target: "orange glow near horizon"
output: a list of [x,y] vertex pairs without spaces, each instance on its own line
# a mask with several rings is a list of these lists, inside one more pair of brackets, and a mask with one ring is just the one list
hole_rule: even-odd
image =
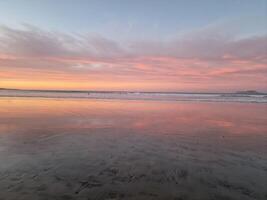
[[218,91],[255,90],[266,91],[267,78],[266,74],[267,68],[266,62],[264,57],[248,58],[241,58],[230,55],[224,55],[215,59],[205,58],[201,57],[197,58],[181,58],[173,56],[153,55],[118,56],[110,57],[92,57],[58,56],[54,55],[46,56],[17,56],[0,52],[0,88],[28,89],[77,90],[126,90],[149,91]]
[[0,81],[2,89],[3,88],[25,89],[34,89],[39,90],[37,89],[43,90],[47,89],[56,90],[58,89],[63,90],[136,90],[140,89],[147,90],[147,91],[152,90],[153,92],[153,87],[158,86],[157,88],[162,90],[166,89],[171,88],[175,89],[175,87],[170,87],[170,84],[165,84],[154,82],[155,83],[137,82],[108,82],[102,81],[104,82],[96,81],[75,82],[65,81],[32,81],[8,80]]

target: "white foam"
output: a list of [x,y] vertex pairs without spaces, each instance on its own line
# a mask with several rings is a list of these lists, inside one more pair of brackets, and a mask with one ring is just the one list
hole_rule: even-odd
[[77,98],[100,99],[117,99],[140,100],[154,100],[177,101],[198,101],[221,102],[239,102],[262,103],[267,103],[267,95],[250,95],[230,94],[224,95],[226,94],[215,94],[193,93],[154,93],[132,92],[75,92],[53,91],[34,91],[12,90],[0,90],[0,97],[32,97],[55,98]]

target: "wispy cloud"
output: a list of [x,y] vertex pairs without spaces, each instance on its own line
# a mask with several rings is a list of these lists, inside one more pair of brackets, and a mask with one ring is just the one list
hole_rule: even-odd
[[[214,30],[209,28],[198,30],[186,35],[162,41],[132,41],[122,43],[104,37],[100,35],[80,34],[72,34],[46,31],[26,24],[23,28],[19,29],[2,26],[0,28],[0,79],[28,80],[32,80],[38,77],[42,79],[61,80],[78,82],[81,81],[95,81],[102,80],[108,89],[110,82],[115,81],[125,83],[131,83],[138,82],[147,83],[154,91],[153,83],[162,83],[162,89],[207,89],[215,90],[217,86],[221,87],[225,84],[225,89],[248,87],[258,88],[263,89],[262,84],[267,82],[267,35],[252,36],[245,38],[238,38],[230,34],[225,34],[219,29]],[[258,84],[254,83],[257,79]]]

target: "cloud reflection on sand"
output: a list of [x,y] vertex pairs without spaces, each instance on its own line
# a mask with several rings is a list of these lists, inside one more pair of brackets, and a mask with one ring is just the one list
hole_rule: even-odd
[[266,104],[183,102],[135,101],[105,100],[59,99],[0,98],[0,189],[0,196],[6,199],[15,199],[19,197],[31,199],[55,198],[72,199],[140,199],[264,199],[267,193],[265,188],[267,175],[267,150],[266,146],[267,134],[267,110]]

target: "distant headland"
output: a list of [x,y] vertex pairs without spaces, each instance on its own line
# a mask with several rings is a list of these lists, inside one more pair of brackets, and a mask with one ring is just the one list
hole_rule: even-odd
[[255,90],[247,90],[243,91],[237,91],[236,94],[240,94],[251,95],[258,95],[265,94],[260,92],[259,92]]

